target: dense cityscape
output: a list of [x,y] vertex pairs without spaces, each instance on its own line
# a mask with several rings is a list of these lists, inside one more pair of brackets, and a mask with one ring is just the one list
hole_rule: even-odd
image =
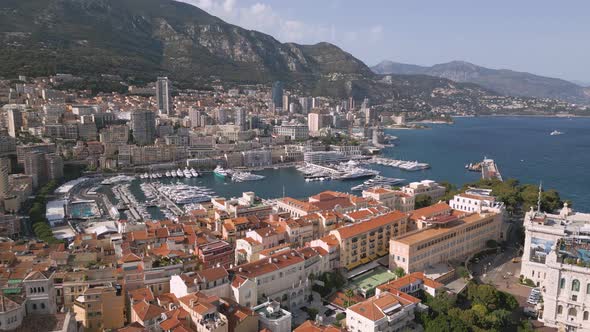
[[[15,78],[11,69],[0,74],[0,331],[234,332],[495,331],[590,331],[590,213],[574,211],[572,203],[541,183],[523,183],[502,174],[502,164],[488,157],[465,164],[465,172],[473,172],[479,179],[470,183],[451,183],[446,178],[415,178],[432,167],[426,154],[421,161],[383,153],[397,149],[399,131],[426,131],[434,124],[451,126],[458,117],[517,115],[552,116],[571,120],[590,112],[585,93],[549,89],[547,95],[501,94],[467,81],[457,83],[443,76],[398,75],[395,62],[345,88],[329,86],[350,73],[323,73],[316,89],[289,78],[235,81],[210,75],[188,84],[186,77],[154,71],[150,80],[106,71],[85,74],[75,70],[39,75],[38,63],[25,64]],[[315,184],[321,189],[311,195],[298,192],[298,184]],[[415,175],[409,180],[384,175],[383,168]],[[25,45],[10,40],[23,36],[6,33],[5,46],[16,49]],[[270,196],[255,191],[263,185],[283,194]],[[285,176],[280,183],[266,177],[271,170]],[[555,129],[549,136],[566,134]]]

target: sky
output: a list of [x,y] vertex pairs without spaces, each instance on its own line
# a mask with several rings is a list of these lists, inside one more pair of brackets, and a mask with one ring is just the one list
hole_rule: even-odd
[[456,60],[466,61],[490,68],[503,68],[570,80],[590,82],[590,1],[584,0],[509,0],[480,1],[468,0],[367,0],[363,1],[351,0],[180,0],[194,5],[230,23],[269,34],[282,42],[309,44],[325,41],[335,44],[371,66],[385,60],[422,65],[430,65]]

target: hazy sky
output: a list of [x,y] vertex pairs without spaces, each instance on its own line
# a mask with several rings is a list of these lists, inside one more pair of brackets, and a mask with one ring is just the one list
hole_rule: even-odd
[[369,65],[373,65],[384,59],[413,64],[428,65],[456,60],[463,60],[491,68],[504,68],[560,78],[590,82],[590,0],[496,0],[492,1],[462,0],[433,0],[429,1],[411,0],[367,0],[363,1],[341,0],[181,0],[195,5],[231,23],[270,34],[282,42],[312,43],[327,41],[335,44],[359,58]]

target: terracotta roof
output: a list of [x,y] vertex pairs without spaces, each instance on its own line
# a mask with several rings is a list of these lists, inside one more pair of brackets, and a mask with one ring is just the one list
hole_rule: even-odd
[[265,258],[249,263],[237,266],[233,270],[236,274],[248,278],[253,278],[279,270],[305,261],[296,250],[290,250],[288,251],[280,252],[269,257]]
[[400,301],[399,297],[395,296],[388,292],[384,292],[378,296],[374,296],[370,298],[365,301],[352,305],[348,309],[372,321],[376,321],[385,317],[384,310],[393,307],[397,305],[403,305]]
[[143,325],[138,322],[134,322],[124,327],[117,330],[117,332],[143,332],[148,331]]
[[194,294],[189,294],[180,298],[178,300],[192,310],[202,315],[203,315],[211,311],[217,311],[216,306],[211,303],[218,301],[220,299],[216,296],[208,296],[202,293],[192,293]]
[[137,302],[142,301],[150,302],[154,300],[154,295],[150,288],[148,287],[143,287],[145,288],[141,288],[129,291],[129,296],[133,302]]
[[319,325],[317,324],[313,321],[307,320],[299,326],[292,331],[295,332],[338,332],[345,331],[344,329],[340,329],[334,326],[328,325],[330,326]]
[[165,293],[157,296],[156,297],[157,303],[161,306],[166,306],[166,307],[170,304],[179,304],[179,303],[178,299],[174,293]]
[[237,288],[241,287],[241,286],[247,279],[242,277],[238,275],[237,275],[232,282],[232,287]]
[[350,238],[365,233],[383,226],[404,220],[407,218],[406,214],[398,211],[394,211],[384,215],[376,217],[372,219],[351,225],[339,228],[331,232],[339,232],[341,239]]
[[175,328],[180,326],[190,324],[187,319],[191,316],[187,311],[182,308],[179,308],[171,311],[165,312],[167,319],[163,321],[159,324],[161,328],[165,331],[171,330]]
[[447,203],[443,202],[439,202],[439,203],[413,211],[409,219],[416,220],[426,218],[436,215],[448,213],[450,214],[452,209]]
[[445,227],[429,227],[413,233],[399,237],[394,241],[409,245],[413,245],[439,237],[451,232],[454,232],[461,228],[473,223],[485,220],[491,216],[493,217],[496,214],[490,213],[481,215],[477,213],[468,215],[464,212],[454,211],[452,215],[458,216],[460,220],[456,220],[450,223]]
[[339,245],[339,242],[335,235],[331,234],[330,234],[319,239],[324,242],[329,246],[332,247],[334,247]]
[[398,279],[394,280],[382,285],[376,287],[382,291],[386,291],[399,290],[411,284],[420,283],[425,285],[429,287],[437,289],[443,287],[444,285],[438,282],[426,277],[423,272],[414,272]]
[[165,310],[160,307],[149,303],[144,301],[133,304],[132,309],[138,317],[140,319],[143,321],[150,320],[155,317],[159,316]]
[[125,263],[135,262],[139,262],[143,260],[138,256],[132,253],[125,255],[122,258],[121,256],[120,262]]
[[285,197],[280,199],[285,204],[307,212],[312,212],[320,210],[314,205],[307,202],[305,202],[289,197]]
[[228,273],[226,269],[222,267],[213,267],[208,269],[207,269],[197,272],[197,275],[201,280],[209,282],[222,279],[228,276]]
[[366,192],[378,194],[382,194],[393,193],[394,191],[395,190],[388,189],[381,187],[374,187],[363,190]]
[[346,216],[354,221],[363,220],[367,219],[375,214],[370,210],[368,209],[363,209],[356,211],[347,213]]

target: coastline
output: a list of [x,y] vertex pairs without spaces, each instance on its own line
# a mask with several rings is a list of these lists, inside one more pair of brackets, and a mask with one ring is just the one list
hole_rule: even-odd
[[554,114],[486,114],[482,115],[469,115],[451,116],[454,118],[461,118],[484,117],[495,117],[493,118],[504,117],[508,118],[511,117],[520,117],[543,118],[566,118],[564,119],[571,118],[590,118],[590,115],[580,115],[568,114],[564,115]]

